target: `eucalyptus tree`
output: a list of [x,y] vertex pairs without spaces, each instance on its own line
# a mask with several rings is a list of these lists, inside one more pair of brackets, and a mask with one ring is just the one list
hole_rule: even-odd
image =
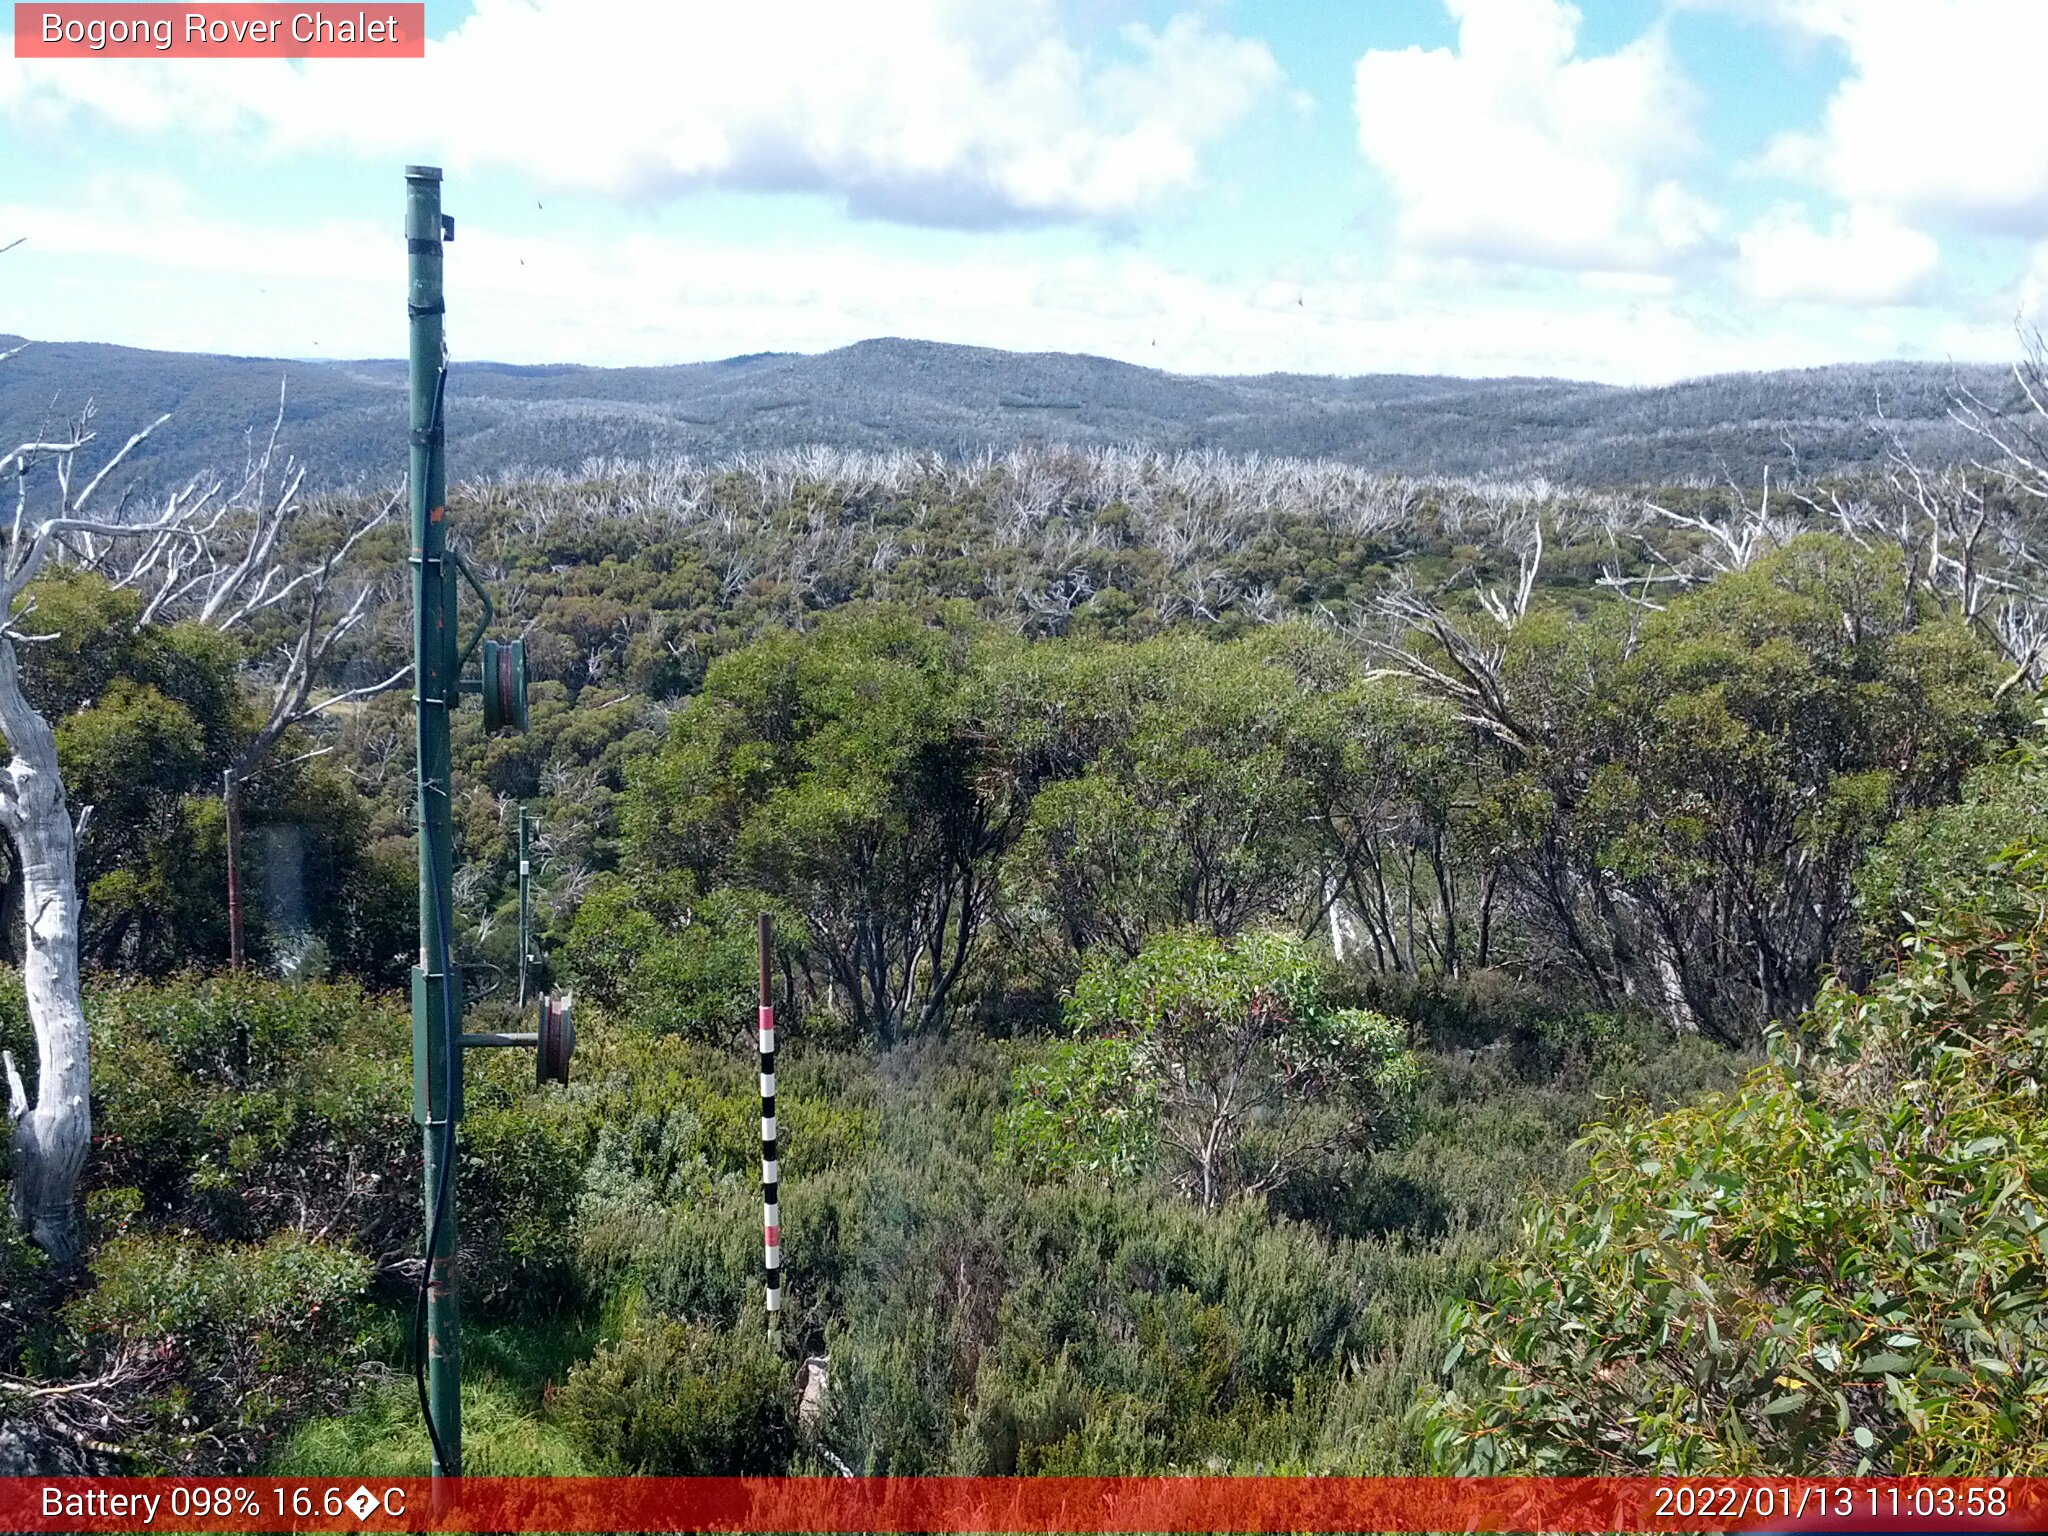
[[1020,826],[1025,799],[1005,770],[1000,736],[980,728],[971,707],[973,675],[986,648],[1013,642],[955,610],[933,624],[900,610],[830,615],[811,633],[775,632],[711,664],[701,692],[672,718],[670,739],[636,774],[627,800],[627,874],[651,886],[680,869],[706,890],[720,885],[757,892],[799,917],[805,927],[812,989],[843,1008],[857,1029],[881,1046],[939,1023],[995,902],[998,857]]
[[1004,872],[1011,923],[1050,929],[1075,957],[1101,943],[1134,957],[1152,935],[1184,926],[1227,937],[1263,921],[1312,926],[1325,912],[1304,740],[1298,728],[1307,692],[1297,678],[1268,659],[1269,645],[1174,635],[1131,646],[1056,642],[1049,651],[1033,728],[1063,739],[1063,771],[1047,774]]
[[1413,591],[1387,599],[1398,637],[1380,642],[1385,668],[1440,698],[1486,745],[1502,862],[1516,920],[1540,943],[1542,954],[1609,1006],[1629,1002],[1660,1014],[1676,1029],[1739,1039],[1808,1005],[1825,969],[1850,953],[1855,872],[1865,851],[1900,814],[1953,797],[1965,771],[2019,722],[1996,656],[1950,609],[1909,604],[1905,572],[1890,552],[1811,532],[1729,568],[1643,614],[1612,605],[1577,620],[1538,602],[1468,614]]

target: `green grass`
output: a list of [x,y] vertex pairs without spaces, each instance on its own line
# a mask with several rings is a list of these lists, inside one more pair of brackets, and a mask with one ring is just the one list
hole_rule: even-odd
[[[599,1341],[605,1321],[596,1307],[565,1305],[553,1311],[513,1317],[466,1319],[463,1331],[463,1461],[466,1474],[498,1476],[572,1476],[592,1471],[575,1447],[548,1422],[544,1405],[577,1361],[586,1358]],[[265,1470],[275,1476],[426,1476],[431,1454],[405,1347],[412,1314],[409,1297],[379,1312],[376,1357],[347,1412],[302,1423],[273,1455]]]

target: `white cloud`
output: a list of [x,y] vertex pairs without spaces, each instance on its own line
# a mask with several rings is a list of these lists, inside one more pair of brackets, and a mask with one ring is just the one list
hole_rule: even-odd
[[[1870,310],[1851,322],[1818,307],[1767,313],[1702,306],[1648,281],[1469,268],[1464,282],[1377,275],[1360,264],[1310,266],[1246,283],[1200,276],[1129,249],[1049,260],[995,252],[970,260],[882,251],[853,229],[807,249],[640,234],[607,243],[508,233],[481,219],[465,223],[449,262],[451,343],[459,356],[516,362],[673,363],[760,350],[818,351],[878,335],[920,336],[1011,349],[1089,352],[1184,372],[1539,374],[1647,384],[1707,372],[1927,353],[1904,311]],[[0,205],[0,229],[29,231],[29,244],[9,254],[10,329],[53,339],[80,338],[168,348],[309,357],[394,356],[405,345],[388,226],[350,223],[276,229],[112,202],[83,209]],[[1964,355],[2003,356],[2008,334]]]
[[1355,66],[1355,98],[1361,150],[1389,182],[1398,205],[1397,232],[1414,249],[1440,254],[1586,270],[1657,271],[1701,247],[1714,234],[1715,212],[1686,188],[1677,175],[1697,147],[1692,125],[1699,98],[1657,31],[1603,56],[1578,57],[1579,10],[1561,0],[1444,0],[1459,26],[1458,48],[1368,51]]
[[2032,247],[2027,269],[2019,283],[2013,319],[2022,327],[2038,330],[2048,326],[2048,240]]
[[1199,182],[1201,154],[1284,81],[1266,45],[1221,31],[1191,10],[1156,28],[1131,23],[1106,47],[1089,47],[1068,33],[1055,0],[789,0],[770,6],[683,0],[477,0],[476,11],[420,61],[20,61],[0,73],[0,109],[45,124],[79,111],[143,133],[178,128],[284,151],[344,147],[414,159],[436,157],[455,169],[513,169],[540,185],[654,199],[703,185],[838,193],[857,214],[952,226],[1041,219],[1122,219]]
[[1815,131],[1783,135],[1769,148],[1764,168],[1816,182],[1845,202],[1887,206],[1908,214],[1948,214],[1986,229],[2037,236],[2048,234],[2048,115],[2040,111],[2042,59],[2048,56],[2048,7],[2039,0],[1718,0],[1764,13],[1805,35],[1839,44],[1847,54],[1848,74],[1831,96]]
[[1932,237],[1906,225],[1885,210],[1861,204],[1836,217],[1827,231],[1815,230],[1803,208],[1780,207],[1738,237],[1739,273],[1743,288],[1753,296],[1765,300],[1805,300],[1848,305],[1877,305],[1907,302],[1921,293],[1940,262],[1940,247]]

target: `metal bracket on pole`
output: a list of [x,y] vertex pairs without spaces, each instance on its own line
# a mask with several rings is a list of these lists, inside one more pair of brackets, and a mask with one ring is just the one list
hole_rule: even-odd
[[530,1032],[488,1032],[466,1033],[459,1037],[463,1048],[527,1048],[536,1051],[536,1086],[552,1082],[567,1085],[575,1038],[572,1017],[572,997],[568,994],[549,994],[540,997],[538,1007],[538,1029]]
[[456,663],[457,671],[464,669],[484,638],[495,615],[495,607],[485,586],[459,546],[450,545],[448,553],[461,577],[466,580],[481,602],[483,610],[474,629],[459,655]]

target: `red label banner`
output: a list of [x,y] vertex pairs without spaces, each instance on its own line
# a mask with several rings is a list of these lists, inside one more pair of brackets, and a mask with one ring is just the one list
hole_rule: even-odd
[[436,1484],[425,1479],[42,1479],[0,1478],[0,1529],[23,1532],[359,1531],[933,1533],[1062,1532],[1805,1532],[2017,1531],[2048,1529],[2048,1479],[1796,1478],[795,1478],[468,1478]]
[[92,3],[14,4],[14,51],[16,58],[424,58],[425,37],[424,3],[320,3],[305,5],[266,3],[134,4],[97,0]]

